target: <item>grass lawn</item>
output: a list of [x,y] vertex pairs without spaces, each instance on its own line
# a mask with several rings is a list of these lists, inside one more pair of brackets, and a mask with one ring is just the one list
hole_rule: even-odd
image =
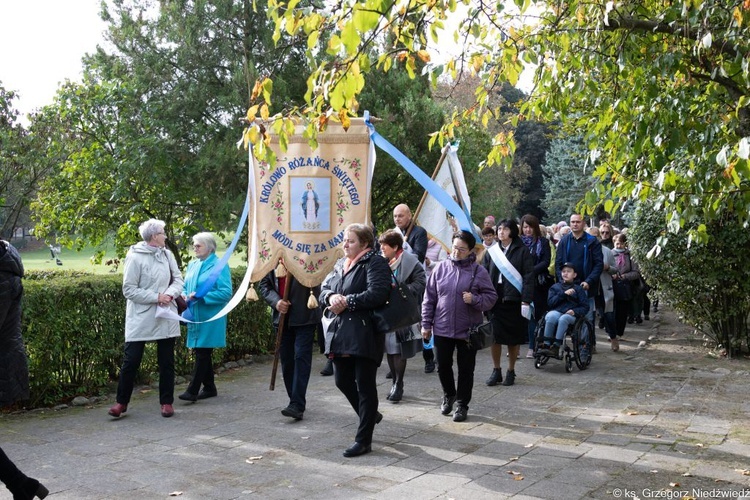
[[[20,254],[26,270],[48,270],[52,269],[63,270],[80,270],[93,273],[103,274],[113,272],[114,267],[103,265],[94,265],[90,260],[96,250],[91,247],[86,247],[80,252],[62,247],[59,258],[63,265],[58,265],[52,257],[48,246],[37,250],[21,250]],[[229,260],[230,267],[246,266],[248,261],[243,257],[244,252],[235,252]],[[222,241],[218,243],[217,255],[221,258],[226,248]],[[108,250],[102,262],[115,258],[115,250]],[[122,262],[116,272],[122,273]]]

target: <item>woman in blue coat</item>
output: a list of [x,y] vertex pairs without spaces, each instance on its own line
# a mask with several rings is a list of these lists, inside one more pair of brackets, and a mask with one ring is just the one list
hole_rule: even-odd
[[[208,320],[221,310],[231,300],[232,292],[230,269],[225,265],[212,288],[202,297],[196,300],[195,294],[213,272],[219,261],[216,255],[216,242],[212,234],[204,232],[196,234],[193,238],[193,245],[196,258],[189,263],[185,280],[185,295],[191,302],[191,310],[194,322],[200,322]],[[195,363],[192,380],[185,393],[179,396],[180,400],[193,401],[217,396],[212,363],[212,353],[214,348],[226,347],[226,332],[227,318],[223,317],[207,323],[188,323],[186,346],[193,349],[195,354]],[[203,384],[203,389],[199,391]]]

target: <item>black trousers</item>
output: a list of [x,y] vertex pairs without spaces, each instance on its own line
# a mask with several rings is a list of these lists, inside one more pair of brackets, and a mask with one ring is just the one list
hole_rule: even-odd
[[187,388],[187,392],[194,395],[198,394],[202,385],[210,391],[215,391],[214,370],[213,371],[212,356],[213,348],[194,348],[195,363],[191,382]]
[[[467,339],[456,339],[435,335],[434,340],[434,348],[436,352],[438,365],[438,374],[445,396],[451,397],[455,396],[457,405],[467,408],[472,397],[476,356],[477,351],[469,346]],[[453,354],[455,350],[458,369],[458,380],[456,385],[453,369]]]
[[11,492],[21,491],[27,478],[14,464],[0,447],[0,479]]
[[615,311],[615,332],[617,336],[623,336],[627,322],[627,319],[631,312],[632,302],[631,300],[621,300],[615,299],[615,303],[614,307]]
[[[125,342],[124,359],[120,374],[116,399],[118,403],[127,405],[131,399],[136,375],[141,363],[146,342],[142,341]],[[157,340],[157,358],[159,369],[159,384],[160,404],[174,404],[174,387],[175,369],[174,350],[176,337]]]
[[355,439],[357,443],[367,446],[371,445],[378,407],[376,376],[378,366],[377,362],[369,358],[357,357],[337,357],[333,359],[335,368],[334,373],[336,385],[348,400],[359,417],[359,425]]

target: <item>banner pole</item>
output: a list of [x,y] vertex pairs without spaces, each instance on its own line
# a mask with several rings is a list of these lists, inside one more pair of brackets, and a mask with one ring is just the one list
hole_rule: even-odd
[[[407,236],[411,229],[411,227],[416,223],[414,222],[418,217],[418,215],[421,210],[428,195],[428,192],[425,190],[422,196],[419,204],[415,212],[409,227],[407,231]],[[441,156],[435,168],[431,178],[434,181],[437,176],[442,165],[446,158],[448,149],[444,147]]]
[[[286,318],[286,313],[280,314],[279,323],[276,335],[275,344],[273,364],[270,384],[269,389],[270,391],[274,391],[275,387],[275,382],[278,368],[280,353],[280,345],[284,327],[284,323]],[[284,291],[282,300],[288,300],[289,289],[291,286],[290,279],[290,275],[289,273],[287,279],[285,282]]]

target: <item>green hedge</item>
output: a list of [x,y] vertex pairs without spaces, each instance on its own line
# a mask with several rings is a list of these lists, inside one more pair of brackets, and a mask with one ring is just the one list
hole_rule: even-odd
[[[64,271],[31,271],[24,280],[23,319],[23,335],[30,361],[31,402],[33,406],[51,404],[66,400],[78,395],[90,395],[106,391],[111,382],[116,380],[123,355],[125,311],[121,274],[103,275]],[[273,338],[270,311],[263,300],[251,303],[243,301],[228,315],[227,348],[215,350],[214,359],[216,363],[240,359],[247,354],[264,354],[273,350]],[[149,383],[158,373],[155,343],[148,343],[138,378],[140,383]],[[177,374],[190,374],[193,363],[189,351],[184,345],[185,329],[183,325],[183,340],[178,342],[175,361]],[[245,273],[244,267],[232,270],[233,289],[237,289]]]

